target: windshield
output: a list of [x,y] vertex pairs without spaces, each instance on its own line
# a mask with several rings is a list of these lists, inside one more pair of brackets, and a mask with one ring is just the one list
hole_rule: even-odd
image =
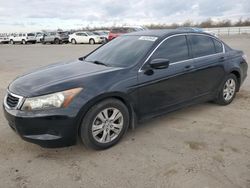
[[157,37],[141,36],[121,36],[123,37],[118,37],[114,39],[95,51],[93,53],[86,57],[85,61],[92,62],[101,62],[109,66],[122,67],[127,67],[137,63],[148,51],[157,39]]

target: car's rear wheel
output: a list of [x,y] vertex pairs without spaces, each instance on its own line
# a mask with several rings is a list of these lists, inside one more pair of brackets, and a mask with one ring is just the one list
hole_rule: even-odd
[[91,45],[95,44],[95,43],[94,39],[90,39],[89,41],[89,45],[90,43]]
[[233,74],[229,74],[226,78],[223,83],[223,85],[219,92],[217,97],[216,102],[221,105],[226,105],[230,104],[233,100],[236,94],[237,88],[238,88],[238,84],[237,77]]
[[54,41],[55,44],[60,44],[60,41],[57,37]]
[[76,40],[75,39],[71,39],[71,43],[73,44],[77,44]]
[[116,144],[122,137],[127,130],[129,123],[129,113],[127,108],[125,104],[120,101],[116,99],[107,99],[95,105],[88,111],[83,120],[81,126],[80,131],[80,135],[83,142],[86,146],[95,149],[105,149],[110,147]]
[[22,44],[26,44],[26,42],[23,38],[22,43]]

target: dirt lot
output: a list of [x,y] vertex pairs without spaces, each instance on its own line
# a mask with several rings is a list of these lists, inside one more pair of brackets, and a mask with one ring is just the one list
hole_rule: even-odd
[[[177,188],[181,187],[190,188],[213,188],[217,187],[234,188],[240,187],[245,188],[250,188],[250,77],[248,77],[233,103],[224,107],[209,103],[202,104],[184,109],[149,121],[142,124],[134,131],[130,130],[121,142],[116,146],[104,151],[96,151],[86,150],[82,144],[71,147],[59,149],[45,149],[22,140],[9,128],[0,109],[0,187],[42,187],[94,187],[164,187]],[[70,60],[85,54],[96,47],[87,45],[36,45],[18,45],[0,45],[0,98],[3,99],[7,85],[17,76],[35,68],[63,60]],[[224,37],[225,41],[233,47],[244,50],[250,59],[250,36],[235,36],[233,37]]]

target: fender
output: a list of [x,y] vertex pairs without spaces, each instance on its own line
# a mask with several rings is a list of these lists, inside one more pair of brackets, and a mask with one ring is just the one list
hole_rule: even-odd
[[136,126],[138,119],[137,121],[136,104],[131,102],[132,101],[133,101],[131,97],[130,97],[124,93],[120,92],[111,92],[109,93],[105,93],[97,96],[89,101],[82,107],[77,116],[77,133],[79,133],[79,129],[81,125],[82,120],[91,107],[101,101],[110,98],[115,98],[122,101],[128,108],[129,112],[129,113],[131,117],[130,121],[129,126],[132,130],[134,130]]

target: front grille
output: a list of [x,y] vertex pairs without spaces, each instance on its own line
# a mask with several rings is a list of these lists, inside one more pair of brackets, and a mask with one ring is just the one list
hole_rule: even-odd
[[7,94],[6,102],[9,107],[13,108],[17,107],[17,106],[19,102],[20,98],[14,96],[9,93],[10,94]]

